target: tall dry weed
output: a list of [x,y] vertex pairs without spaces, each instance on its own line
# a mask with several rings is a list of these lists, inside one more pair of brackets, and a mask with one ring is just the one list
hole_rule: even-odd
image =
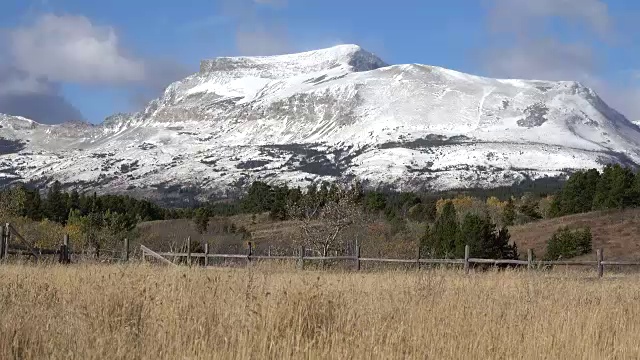
[[67,267],[56,266],[2,265],[0,271],[0,359],[281,359],[322,358],[349,359],[394,358],[599,359],[603,358],[628,359],[640,358],[640,296],[639,275],[610,275],[598,280],[590,273],[531,273],[515,271],[488,272],[466,276],[455,270],[348,272],[297,271],[287,266],[256,266],[240,269],[172,269],[141,265],[123,266],[80,265]]

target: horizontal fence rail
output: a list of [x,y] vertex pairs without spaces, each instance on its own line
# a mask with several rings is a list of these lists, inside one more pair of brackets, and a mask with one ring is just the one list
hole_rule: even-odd
[[[185,259],[188,265],[192,265],[195,258],[206,267],[211,259],[234,259],[243,260],[248,264],[255,260],[278,260],[283,261],[290,260],[297,261],[298,267],[303,269],[305,262],[319,262],[324,266],[326,262],[339,261],[352,262],[354,270],[360,270],[362,262],[377,263],[384,263],[407,264],[419,267],[423,265],[462,265],[465,273],[470,272],[471,265],[506,266],[525,266],[529,269],[540,267],[565,266],[595,266],[599,277],[603,276],[605,266],[640,266],[640,261],[628,261],[604,260],[602,249],[596,250],[596,260],[534,260],[532,249],[527,252],[527,260],[474,258],[470,256],[470,247],[465,245],[465,257],[461,259],[441,259],[421,258],[419,251],[417,257],[412,259],[384,258],[360,257],[361,247],[356,242],[354,255],[350,256],[317,256],[306,256],[306,247],[300,247],[297,255],[271,255],[270,247],[267,255],[253,255],[253,244],[249,242],[245,254],[209,254],[209,243],[204,243],[204,252],[191,252],[191,237],[187,241],[187,252],[156,252],[143,245],[140,246],[143,261],[152,258],[166,265],[176,266],[175,261]],[[67,264],[71,263],[71,256],[84,257],[92,255],[86,251],[74,251],[71,247],[71,241],[68,235],[64,236],[62,243],[58,249],[44,249],[36,247],[24,238],[10,223],[0,226],[0,259],[4,260],[10,255],[17,255],[30,256],[38,260],[41,255],[57,255],[60,263]],[[103,259],[127,262],[130,256],[129,241],[125,237],[122,250],[98,249],[94,251],[97,259],[101,251],[112,255]],[[16,241],[10,244],[11,239]]]
[[205,253],[177,252],[155,252],[141,245],[143,259],[147,256],[157,259],[166,264],[175,264],[168,258],[179,259],[186,258],[186,264],[192,264],[192,259],[204,259],[205,267],[209,264],[208,259],[236,259],[245,260],[247,264],[254,260],[297,260],[299,268],[304,268],[304,261],[315,261],[323,263],[329,261],[344,261],[353,262],[355,270],[360,270],[360,262],[408,264],[419,265],[462,265],[466,273],[470,272],[471,264],[497,266],[517,266],[531,268],[558,266],[595,266],[599,277],[603,276],[605,266],[640,266],[640,261],[604,261],[602,249],[596,250],[596,260],[573,261],[567,260],[550,261],[546,260],[533,260],[533,252],[529,250],[527,260],[470,258],[470,247],[465,246],[465,259],[440,259],[418,258],[413,259],[381,258],[360,257],[360,246],[356,245],[356,254],[352,256],[305,256],[305,249],[301,248],[298,255],[288,256],[254,255],[252,246],[250,242],[246,254],[208,254],[208,244],[205,244]]
[[65,264],[70,264],[73,255],[78,259],[92,259],[102,261],[110,261],[125,262],[129,260],[130,253],[129,246],[129,241],[127,238],[123,239],[123,246],[122,250],[105,249],[98,247],[87,252],[87,249],[73,250],[71,244],[70,236],[65,234],[59,248],[42,248],[29,241],[16,230],[9,222],[0,227],[0,260],[6,260],[9,255],[27,256],[33,258],[37,262],[44,255],[54,255],[58,256],[58,262]]

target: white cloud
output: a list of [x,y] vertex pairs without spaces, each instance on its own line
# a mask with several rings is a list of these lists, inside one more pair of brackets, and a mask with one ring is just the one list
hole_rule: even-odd
[[36,77],[43,76],[53,81],[57,81],[81,83],[120,83],[140,81],[144,79],[145,75],[143,62],[126,56],[119,47],[119,40],[113,28],[106,26],[95,26],[87,17],[66,15],[60,16],[48,14],[40,17],[30,26],[17,28],[9,33],[9,49],[13,59],[13,63],[22,70]]
[[[599,0],[490,0],[488,27],[493,30],[490,45],[484,55],[485,68],[491,76],[517,78],[531,78],[543,80],[582,80],[592,77],[597,70],[598,61],[589,43],[589,35],[604,35],[613,32],[610,28],[611,20],[606,4]],[[571,22],[582,27],[578,32],[583,36],[581,42],[565,42],[559,38],[549,22],[553,19],[564,25]]]
[[[95,25],[90,19],[82,16],[44,14],[38,17],[34,23],[9,30],[7,38],[8,59],[4,59],[11,64],[11,71],[0,69],[0,96],[4,96],[3,107],[23,111],[27,95],[34,97],[48,95],[64,100],[59,92],[58,83],[93,84],[122,86],[123,90],[128,91],[136,110],[142,107],[151,99],[158,96],[172,82],[180,79],[195,71],[177,62],[165,59],[137,59],[127,55],[122,49],[115,31],[112,27]],[[62,112],[60,119],[65,119],[67,113]],[[48,102],[55,105],[62,102]],[[34,120],[42,120],[42,115]]]
[[506,48],[492,48],[486,66],[488,71],[492,76],[512,78],[519,78],[553,80],[580,80],[589,77],[596,68],[594,57],[590,47],[582,43],[565,44],[549,37],[543,40],[527,40]]
[[[602,77],[600,67],[601,55],[590,45],[598,40],[605,40],[608,44],[618,36],[616,21],[612,17],[605,2],[601,0],[488,0],[490,5],[487,23],[491,35],[489,47],[483,54],[484,68],[491,76],[548,80],[577,80],[595,89],[607,103],[631,119],[640,119],[640,84],[636,83],[619,84]],[[564,27],[565,38],[580,39],[568,42],[559,36],[556,27],[559,24]],[[633,78],[633,71],[626,76]]]
[[279,32],[273,29],[269,30],[263,28],[250,31],[239,30],[236,34],[236,47],[240,54],[245,55],[270,55],[283,54],[288,52],[291,50],[290,43],[285,32]]
[[559,18],[566,19],[581,25],[603,37],[610,35],[612,31],[612,23],[607,4],[601,0],[492,0],[491,15],[490,20],[494,30],[530,30],[541,29],[550,18]]
[[230,20],[235,28],[235,50],[242,55],[270,55],[286,53],[294,50],[289,38],[287,29],[285,24],[280,21],[278,17],[271,13],[267,16],[259,11],[259,6],[267,6],[277,8],[283,7],[287,5],[287,0],[222,0],[218,7],[223,16]]
[[284,6],[287,4],[287,0],[254,0],[255,3],[264,5],[275,6]]

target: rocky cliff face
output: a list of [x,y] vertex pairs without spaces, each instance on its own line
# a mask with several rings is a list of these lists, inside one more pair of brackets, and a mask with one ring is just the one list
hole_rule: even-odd
[[5,183],[18,180],[44,182],[54,179],[85,189],[163,196],[181,193],[223,196],[255,180],[303,185],[316,180],[347,181],[357,177],[371,185],[407,189],[425,188],[432,189],[507,185],[526,178],[561,176],[575,169],[598,167],[610,162],[632,164],[640,163],[640,128],[606,105],[593,91],[575,82],[556,82],[490,79],[426,65],[389,65],[356,45],[344,45],[332,48],[283,56],[222,58],[202,62],[200,72],[169,86],[161,98],[154,100],[140,113],[114,115],[98,126],[74,124],[43,126],[27,119],[0,116],[0,136],[6,145],[0,153],[0,175]]

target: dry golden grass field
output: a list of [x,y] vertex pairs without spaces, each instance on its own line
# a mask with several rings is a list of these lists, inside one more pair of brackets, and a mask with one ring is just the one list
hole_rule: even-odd
[[241,269],[164,268],[150,265],[110,266],[90,265],[54,266],[2,265],[0,271],[0,359],[343,359],[636,359],[640,357],[640,275],[609,275],[597,280],[593,272],[554,273],[501,271],[463,275],[460,270],[389,271],[353,273],[298,271],[286,266],[262,265]]

